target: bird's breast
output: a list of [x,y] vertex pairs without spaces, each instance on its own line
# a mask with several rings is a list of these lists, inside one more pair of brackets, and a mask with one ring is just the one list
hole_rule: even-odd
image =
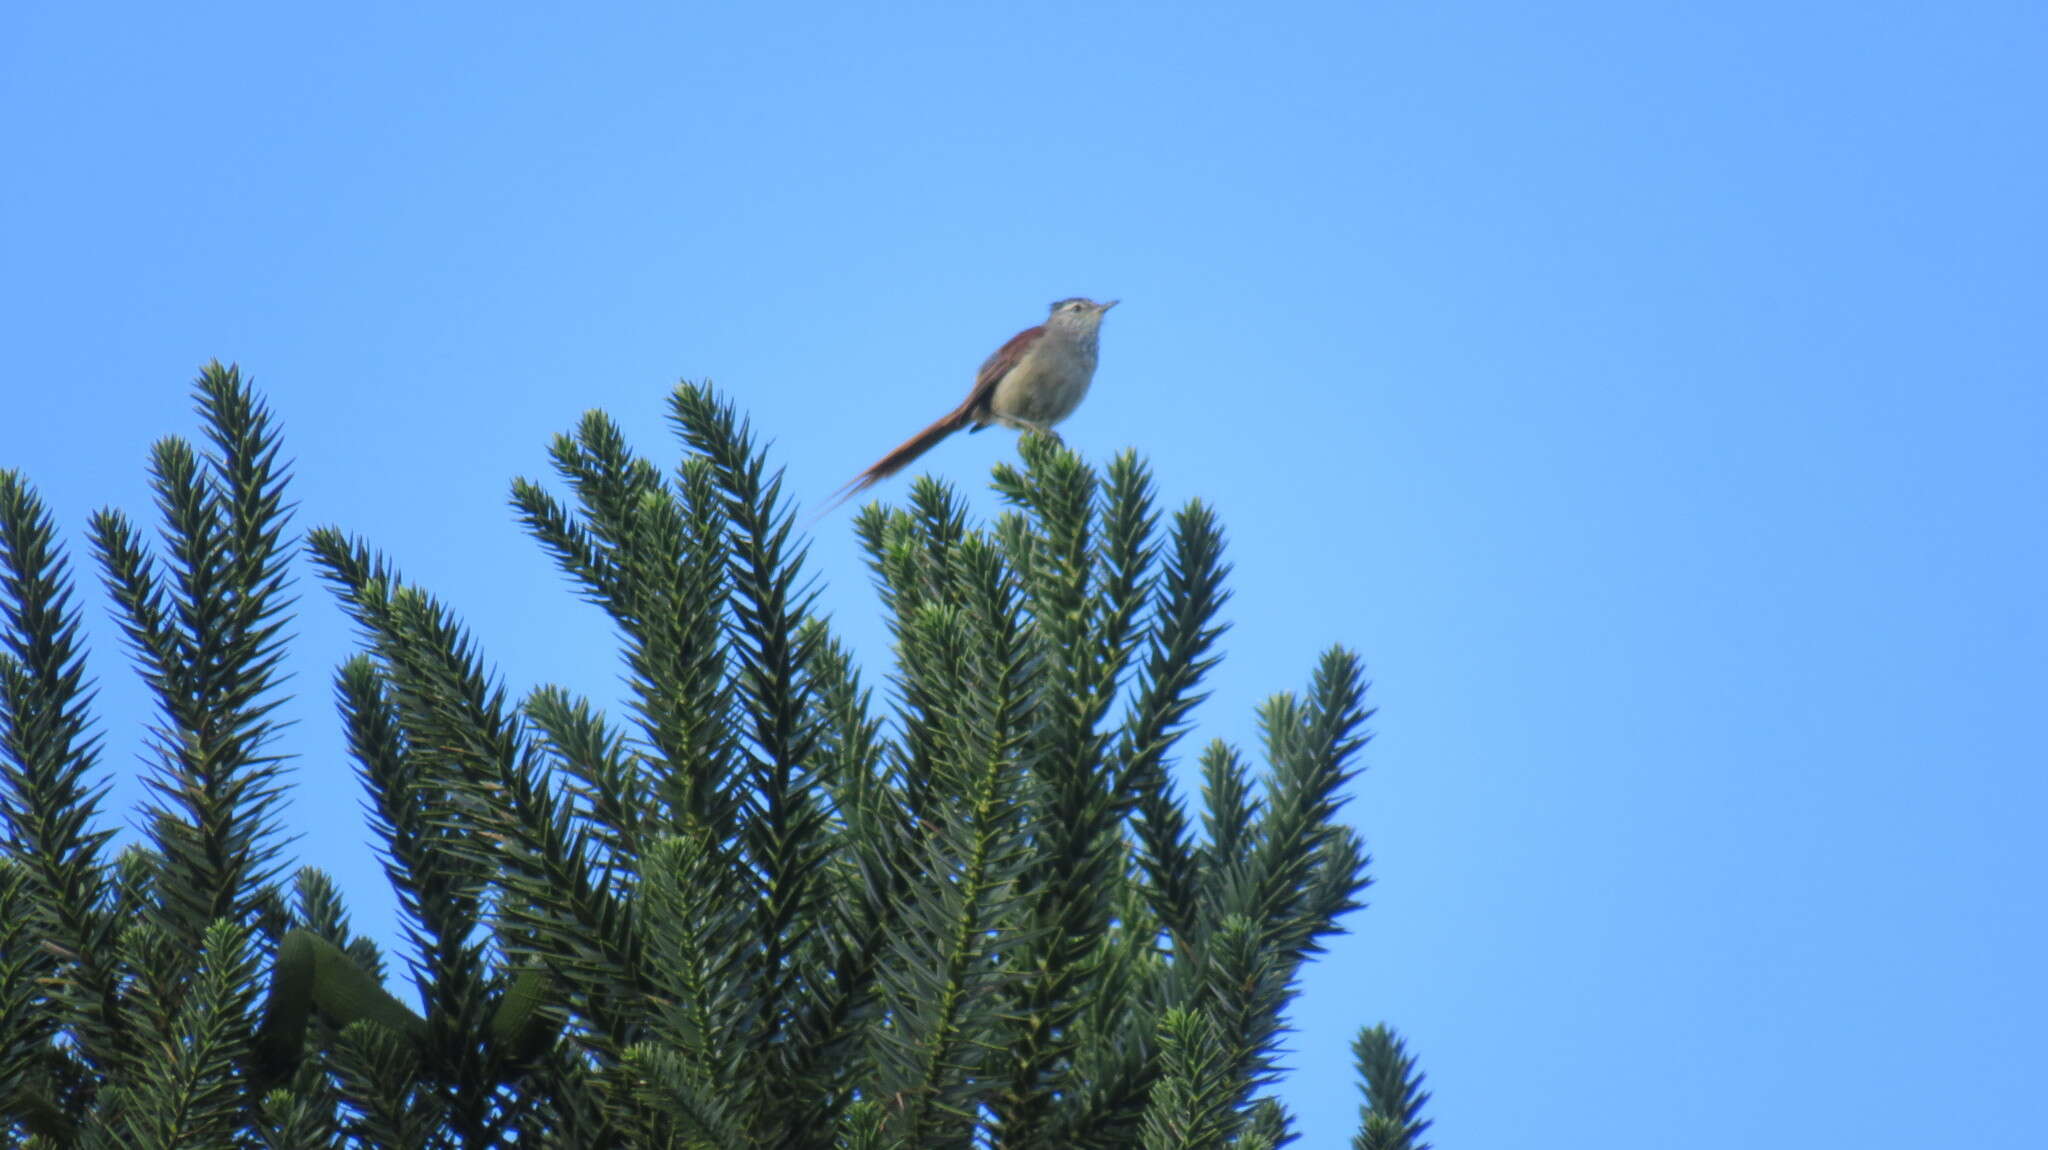
[[997,385],[990,403],[994,414],[1047,428],[1069,416],[1087,394],[1096,364],[1096,349],[1092,342],[1047,339],[1031,349]]

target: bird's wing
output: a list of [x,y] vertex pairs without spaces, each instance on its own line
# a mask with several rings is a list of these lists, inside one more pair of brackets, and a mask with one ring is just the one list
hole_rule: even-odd
[[1044,330],[1043,325],[1020,331],[988,358],[978,370],[974,386],[959,406],[901,445],[842,487],[810,521],[814,522],[862,491],[900,470],[949,435],[976,420],[978,413],[986,409],[998,384],[1016,365]]
[[1044,325],[1039,325],[1019,332],[987,358],[978,370],[974,386],[961,409],[971,414],[986,408],[998,384],[1013,369],[1044,332]]

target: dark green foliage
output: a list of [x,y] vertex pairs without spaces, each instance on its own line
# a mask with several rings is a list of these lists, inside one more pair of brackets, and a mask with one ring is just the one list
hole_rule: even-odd
[[0,743],[4,750],[8,855],[21,879],[33,943],[7,955],[35,968],[38,1063],[12,1084],[13,1115],[52,1142],[132,1146],[229,1144],[254,1116],[241,1075],[250,1062],[261,967],[280,929],[274,814],[282,763],[269,752],[283,654],[289,541],[277,440],[267,412],[234,370],[213,365],[195,390],[208,433],[204,451],[173,437],[152,450],[152,478],[164,527],[162,560],[120,513],[104,510],[92,520],[94,550],[160,717],[149,733],[152,798],[142,813],[147,845],[130,849],[110,871],[96,814],[104,783],[91,777],[96,761],[69,572],[46,513],[20,476],[0,473],[0,559],[6,656],[0,658]]
[[1384,1024],[1363,1029],[1352,1045],[1365,1102],[1361,1109],[1362,1127],[1353,1141],[1354,1150],[1430,1150],[1430,1144],[1420,1139],[1431,1123],[1419,1115],[1430,1094],[1422,1088],[1423,1077],[1400,1037]]
[[211,448],[203,453],[174,436],[152,448],[151,474],[167,552],[159,563],[138,530],[120,512],[106,509],[93,517],[91,538],[137,662],[156,697],[162,717],[151,733],[153,799],[143,818],[166,881],[146,915],[189,954],[220,918],[253,929],[265,894],[278,873],[274,809],[279,795],[281,762],[265,751],[277,732],[270,715],[282,698],[276,693],[285,648],[288,518],[277,436],[266,409],[233,370],[215,366],[202,375],[195,390]]
[[[453,611],[366,543],[329,527],[310,533],[306,549],[364,641],[333,679],[344,738],[405,923],[399,963],[351,930],[341,893],[318,870],[283,874],[275,815],[284,766],[273,750],[289,614],[286,480],[271,416],[234,369],[211,366],[197,384],[206,449],[167,439],[152,451],[161,547],[112,510],[93,518],[91,539],[134,657],[157,702],[143,842],[110,859],[72,580],[48,515],[23,479],[0,471],[0,1145],[334,1147],[1279,1147],[1293,1138],[1287,1113],[1270,1096],[1295,977],[1365,888],[1365,853],[1338,816],[1369,717],[1358,659],[1339,648],[1325,654],[1306,692],[1262,707],[1264,770],[1220,742],[1201,751],[1202,807],[1194,817],[1168,777],[1217,650],[1227,572],[1219,524],[1198,502],[1162,521],[1144,465],[1127,452],[1100,474],[1050,440],[1029,436],[995,483],[1010,509],[983,531],[949,487],[922,479],[899,511],[870,506],[856,518],[893,636],[895,666],[878,698],[816,609],[792,510],[749,427],[709,389],[679,386],[669,412],[684,455],[672,471],[634,455],[611,420],[593,412],[550,450],[567,499],[528,479],[512,485],[518,518],[618,632],[626,675],[623,718],[556,684],[513,696]],[[1357,1047],[1369,1103],[1359,1146],[1419,1148],[1421,1080],[1397,1039],[1377,1029]]]
[[1213,1022],[1201,1011],[1173,1007],[1161,1019],[1159,1037],[1159,1071],[1145,1116],[1142,1143],[1144,1150],[1177,1150],[1224,1145],[1243,1123],[1233,1104],[1236,1096],[1234,1068]]
[[[71,577],[56,540],[55,526],[33,490],[13,471],[0,471],[0,682],[0,774],[8,866],[0,874],[7,946],[0,950],[0,979],[10,1026],[0,1041],[0,1094],[12,1083],[15,1097],[44,1112],[37,1129],[68,1128],[70,1114],[57,1101],[88,1096],[93,1072],[130,1049],[112,960],[118,924],[104,854],[111,832],[97,826],[105,784],[95,777],[99,741],[88,731],[90,699]],[[69,1049],[53,1044],[60,1030],[68,1033]]]

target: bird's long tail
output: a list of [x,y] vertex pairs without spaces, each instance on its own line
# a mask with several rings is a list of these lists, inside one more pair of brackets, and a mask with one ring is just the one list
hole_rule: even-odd
[[824,507],[811,518],[813,523],[870,487],[902,470],[949,435],[971,423],[970,404],[963,404],[901,444],[833,494]]

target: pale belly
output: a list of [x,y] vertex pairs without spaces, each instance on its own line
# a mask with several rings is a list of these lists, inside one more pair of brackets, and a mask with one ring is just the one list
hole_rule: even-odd
[[1048,429],[1072,413],[1086,395],[1092,380],[1094,362],[1073,358],[1064,363],[1047,361],[1040,357],[1028,357],[997,384],[989,406],[997,422]]

